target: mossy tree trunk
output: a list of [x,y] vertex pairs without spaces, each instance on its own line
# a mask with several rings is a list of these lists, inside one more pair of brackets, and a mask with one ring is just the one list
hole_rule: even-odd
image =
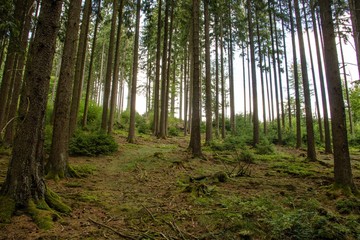
[[20,121],[18,125],[14,143],[13,151],[5,181],[1,189],[1,195],[7,196],[15,201],[16,207],[27,207],[31,201],[37,202],[45,199],[46,186],[43,177],[43,137],[44,121],[52,64],[55,51],[55,47],[56,39],[59,28],[59,23],[62,6],[62,0],[56,1],[42,1],[42,5],[34,40],[29,57],[28,65],[25,75],[25,84],[22,92],[19,113],[19,117]]

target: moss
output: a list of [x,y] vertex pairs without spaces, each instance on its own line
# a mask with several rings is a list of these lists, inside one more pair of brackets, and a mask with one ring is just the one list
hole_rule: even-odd
[[96,171],[96,167],[94,165],[88,164],[84,164],[86,165],[81,165],[69,166],[68,170],[69,170],[71,177],[82,178],[89,176],[87,175],[91,175]]
[[11,221],[12,214],[14,213],[15,209],[15,201],[9,197],[5,196],[0,196],[0,223],[10,223]]
[[[39,228],[47,230],[51,229],[53,227],[53,223],[57,216],[58,215],[54,214],[48,206],[46,207],[46,205],[45,201],[39,201],[37,205],[31,200],[30,200],[27,208],[28,212],[36,224],[37,224]],[[47,208],[46,211],[44,208]]]
[[71,212],[71,208],[67,205],[62,202],[60,196],[55,193],[49,189],[48,188],[45,194],[46,203],[52,208],[58,212],[67,214]]

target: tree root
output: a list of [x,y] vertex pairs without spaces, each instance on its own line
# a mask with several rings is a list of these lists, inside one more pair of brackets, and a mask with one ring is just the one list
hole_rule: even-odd
[[124,234],[117,230],[109,226],[102,223],[96,221],[89,217],[88,220],[97,225],[101,226],[110,230],[115,233],[121,237],[128,239],[130,239],[135,240],[136,238],[132,236]]

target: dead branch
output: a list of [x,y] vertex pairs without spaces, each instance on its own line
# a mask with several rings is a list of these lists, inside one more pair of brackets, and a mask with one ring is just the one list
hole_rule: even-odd
[[108,229],[112,231],[118,235],[127,239],[130,239],[135,240],[137,239],[133,237],[120,232],[117,230],[109,226],[102,223],[96,221],[89,217],[88,219],[93,223],[97,225],[101,226]]

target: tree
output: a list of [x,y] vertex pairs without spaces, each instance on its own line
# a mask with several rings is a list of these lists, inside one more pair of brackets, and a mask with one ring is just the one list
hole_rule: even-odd
[[[56,39],[59,28],[59,23],[62,6],[62,1],[47,1],[43,0],[41,6],[41,10],[38,21],[33,45],[30,52],[25,75],[25,82],[21,97],[19,112],[18,112],[20,121],[17,128],[12,155],[5,181],[1,189],[1,195],[6,197],[12,201],[14,208],[27,208],[36,204],[46,207],[45,201],[50,201],[43,177],[44,158],[43,153],[43,140],[44,122],[51,71],[55,48]],[[0,210],[3,211],[3,206],[0,206]],[[8,208],[12,206],[4,206]]]
[[353,35],[355,44],[357,59],[358,67],[359,79],[360,77],[360,1],[356,0],[349,0],[350,12],[352,23],[353,31]]
[[110,94],[111,85],[112,73],[113,66],[114,50],[115,41],[116,23],[118,8],[118,2],[117,0],[113,0],[113,10],[111,24],[110,36],[108,52],[108,56],[106,72],[104,91],[103,104],[102,114],[101,127],[102,130],[105,131],[107,130],[108,118],[108,113]]
[[117,94],[118,88],[119,74],[120,48],[121,32],[122,28],[123,14],[124,0],[120,0],[120,6],[118,12],[119,12],[117,34],[114,65],[112,87],[110,103],[110,111],[108,123],[108,134],[111,134],[113,130],[116,106]]
[[[295,40],[295,31],[293,15],[292,8],[292,0],[288,0],[289,8],[290,21],[291,29],[291,37],[292,41],[293,59],[294,73],[295,93],[295,100],[296,110],[295,108],[296,114],[296,148],[300,148],[301,146],[301,117],[300,100],[299,83],[299,79],[297,61],[297,54]],[[290,100],[289,98],[288,101]]]
[[158,0],[158,9],[157,30],[157,37],[156,58],[156,70],[155,74],[154,93],[154,117],[153,134],[156,135],[158,134],[159,122],[159,100],[160,80],[160,68],[161,48],[161,12],[162,0]]
[[81,97],[83,81],[84,70],[85,66],[85,61],[87,45],[89,26],[90,17],[92,8],[91,7],[91,0],[85,0],[81,26],[80,29],[79,44],[78,44],[76,61],[72,98],[70,112],[70,121],[69,126],[70,138],[75,131],[77,124],[78,113]]
[[258,109],[257,88],[256,68],[255,51],[255,47],[253,33],[252,13],[252,9],[251,0],[247,0],[248,18],[248,26],[249,34],[250,46],[251,68],[252,83],[253,95],[253,144],[254,146],[259,143],[259,128]]
[[205,56],[206,78],[205,82],[206,90],[206,104],[205,108],[206,112],[206,137],[205,144],[210,144],[210,143],[212,139],[212,106],[211,85],[211,77],[210,72],[211,74],[210,57],[210,38],[209,29],[210,23],[209,4],[209,0],[204,0],[204,9],[205,31]]
[[346,119],[346,114],[344,104],[339,67],[336,45],[334,27],[330,0],[319,1],[321,21],[321,25],[323,34],[324,46],[324,57],[326,73],[330,107],[334,154],[334,176],[335,184],[341,187],[347,188],[353,191],[357,191],[353,181],[347,136]]
[[324,119],[325,141],[325,153],[332,153],[332,151],[329,121],[327,103],[327,99],[325,89],[325,83],[323,70],[322,66],[323,66],[321,55],[321,48],[320,44],[318,30],[315,15],[315,9],[313,6],[311,9],[311,15],[315,41],[317,58],[319,75],[321,93],[322,97],[323,119]]
[[192,28],[193,32],[192,37],[193,45],[192,43],[193,51],[192,49],[193,59],[193,70],[192,68],[193,73],[192,86],[193,87],[192,96],[193,103],[192,104],[192,115],[191,132],[189,148],[191,150],[193,157],[202,157],[201,145],[200,124],[200,73],[199,69],[200,65],[199,52],[199,9],[200,7],[199,0],[193,0],[192,8],[193,14],[192,18],[193,22],[192,21],[193,26]]
[[135,107],[136,103],[136,94],[137,82],[138,60],[139,39],[140,23],[140,16],[141,4],[141,0],[137,0],[136,15],[136,26],[135,33],[133,58],[132,79],[131,84],[132,82],[131,91],[130,113],[130,123],[129,130],[128,139],[127,139],[129,143],[134,143],[135,141],[135,117],[136,111]]
[[60,74],[58,84],[54,108],[54,115],[53,130],[51,150],[49,160],[46,167],[48,172],[48,176],[56,179],[66,177],[72,175],[69,170],[68,159],[69,131],[70,109],[72,89],[74,67],[79,27],[81,7],[81,0],[72,0],[69,7],[66,28],[66,33],[61,64]]
[[312,161],[316,161],[315,141],[314,137],[313,122],[311,106],[310,92],[308,76],[304,42],[300,15],[299,4],[298,0],[294,0],[294,4],[297,26],[298,38],[299,42],[300,52],[301,67],[302,73],[302,78],[304,94],[305,103],[306,121],[307,143],[307,158]]

